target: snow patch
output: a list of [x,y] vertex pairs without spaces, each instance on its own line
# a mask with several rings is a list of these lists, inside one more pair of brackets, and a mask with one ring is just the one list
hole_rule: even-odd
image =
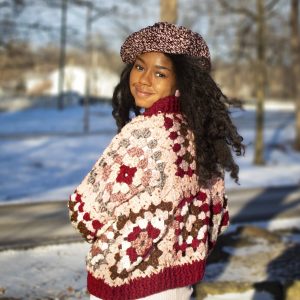
[[250,300],[274,300],[273,296],[270,294],[266,292],[262,291],[263,292],[258,292],[254,290],[250,290],[242,293],[229,293],[221,295],[209,295],[204,298],[204,300]]

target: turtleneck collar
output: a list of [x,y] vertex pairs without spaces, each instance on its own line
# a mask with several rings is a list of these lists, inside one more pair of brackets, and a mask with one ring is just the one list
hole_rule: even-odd
[[179,113],[180,111],[180,105],[179,100],[177,97],[173,96],[167,96],[156,101],[151,107],[146,109],[143,114],[145,116],[151,116],[160,113]]

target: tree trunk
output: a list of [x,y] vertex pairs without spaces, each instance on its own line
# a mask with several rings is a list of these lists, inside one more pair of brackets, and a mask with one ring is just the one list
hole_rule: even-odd
[[85,133],[89,132],[90,115],[89,108],[90,93],[91,71],[91,66],[92,60],[91,62],[92,49],[91,32],[92,20],[91,18],[92,8],[90,4],[87,5],[86,27],[86,50],[85,65],[86,63],[85,70],[86,73],[85,78],[85,88],[84,107],[83,128]]
[[299,0],[291,0],[290,24],[291,30],[291,37],[290,42],[291,50],[292,64],[291,68],[293,80],[293,92],[295,103],[295,134],[296,132],[294,146],[297,151],[300,151],[300,89],[299,85],[300,79],[300,42],[298,26],[299,26]]
[[60,111],[64,108],[64,94],[63,96],[64,88],[64,70],[65,66],[66,48],[66,32],[67,12],[67,7],[68,9],[67,2],[69,0],[63,0],[61,4],[61,16],[60,43],[60,51],[59,68],[58,89],[59,87],[58,94],[58,99],[57,106]]
[[263,136],[264,122],[264,104],[265,92],[266,76],[265,53],[265,23],[264,0],[256,0],[257,16],[257,42],[256,40],[257,47],[256,51],[257,51],[256,79],[256,102],[257,100],[256,109],[256,134],[255,145],[254,164],[259,165],[264,165],[264,140]]
[[175,24],[177,21],[177,0],[160,0],[160,20],[168,22],[173,23]]

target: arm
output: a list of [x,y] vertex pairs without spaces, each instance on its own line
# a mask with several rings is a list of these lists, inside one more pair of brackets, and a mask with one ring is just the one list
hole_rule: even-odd
[[[155,246],[165,234],[167,230],[167,226],[173,217],[174,205],[175,201],[152,201],[159,196],[159,192],[153,193],[151,198],[146,191],[137,195],[131,199],[129,204],[132,208],[127,216],[126,210],[128,205],[124,204],[117,208],[118,211],[116,220],[106,231],[102,231],[93,245],[92,249],[88,255],[87,260],[89,265],[88,269],[93,269],[94,265],[109,264],[109,272],[111,279],[121,278],[127,278],[129,273],[138,266],[142,269],[144,264],[147,264],[147,260],[155,261],[163,253]],[[143,208],[139,209],[137,205],[135,209],[133,203],[146,203]],[[167,198],[169,198],[172,192],[170,192]],[[124,214],[118,213],[124,210]]]
[[211,251],[216,243],[218,236],[226,230],[229,225],[229,218],[227,198],[225,191],[224,181],[221,177],[213,182],[211,190],[211,225],[209,235],[209,247]]
[[135,129],[140,127],[130,123],[123,128],[120,134],[115,137],[83,181],[77,188],[70,198],[69,205],[71,222],[78,230],[88,242],[92,242],[114,226],[122,219],[128,217],[129,209],[136,210],[141,210],[140,202],[145,202],[150,206],[149,200],[154,193],[158,193],[155,197],[161,198],[162,189],[164,194],[172,188],[167,179],[168,177],[165,172],[166,164],[162,159],[164,150],[164,146],[158,143],[156,139],[158,135],[162,134],[161,129],[155,128]]

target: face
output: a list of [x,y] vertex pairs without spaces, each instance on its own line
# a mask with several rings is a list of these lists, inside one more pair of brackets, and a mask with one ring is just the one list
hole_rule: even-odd
[[151,107],[155,102],[161,98],[176,94],[175,93],[176,89],[176,82],[174,70],[172,62],[169,58],[162,53],[158,52],[150,52],[138,55],[130,74],[130,90],[135,100],[135,102],[138,107],[147,108]]

